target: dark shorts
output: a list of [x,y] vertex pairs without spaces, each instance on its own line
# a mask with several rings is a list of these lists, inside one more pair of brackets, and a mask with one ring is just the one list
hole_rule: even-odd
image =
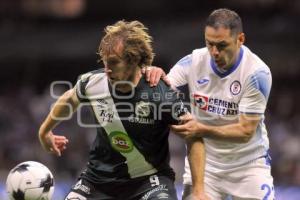
[[98,185],[92,183],[85,179],[80,179],[72,188],[65,200],[177,200],[176,191],[174,184],[174,182],[170,177],[156,174],[157,175],[152,175],[129,180],[124,183],[110,183]]

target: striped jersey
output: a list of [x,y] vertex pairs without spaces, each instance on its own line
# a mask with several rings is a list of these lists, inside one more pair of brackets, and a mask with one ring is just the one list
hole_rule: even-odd
[[182,103],[178,98],[175,92],[171,89],[162,81],[155,87],[150,87],[143,76],[137,86],[131,91],[127,93],[123,93],[116,90],[111,86],[105,73],[100,70],[84,74],[79,79],[75,87],[78,99],[81,101],[81,105],[86,105],[92,108],[93,114],[97,125],[97,136],[90,150],[87,168],[81,176],[95,183],[101,184],[111,182],[125,182],[129,179],[135,178],[161,172],[168,174],[173,178],[175,174],[169,165],[169,146],[168,144],[169,124],[177,124],[177,117],[185,111]]

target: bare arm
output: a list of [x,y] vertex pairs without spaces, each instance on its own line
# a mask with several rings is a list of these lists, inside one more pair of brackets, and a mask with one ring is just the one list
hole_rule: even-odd
[[194,199],[204,200],[208,200],[208,198],[205,194],[204,187],[204,181],[205,161],[205,150],[203,140],[202,138],[189,137],[188,136],[186,140],[187,144],[187,148],[188,150],[187,155],[190,166],[192,179],[192,186],[193,184],[192,191],[192,195]]
[[246,143],[251,139],[255,132],[261,118],[259,115],[241,115],[239,118],[239,122],[234,124],[227,125],[221,126],[207,126],[207,133],[204,133],[204,136],[220,139],[228,140],[233,141],[244,143]]
[[188,135],[193,135],[197,137],[207,137],[214,138],[222,140],[232,141],[241,143],[245,143],[249,141],[252,137],[256,130],[260,120],[262,116],[258,115],[251,115],[241,114],[237,123],[221,126],[214,126],[206,125],[202,123],[195,120],[191,115],[187,116],[183,116],[182,120],[186,122],[181,125],[175,125],[171,126],[171,129],[178,134],[183,137],[190,136]]
[[52,131],[58,123],[64,120],[73,114],[76,110],[80,102],[79,101],[76,95],[76,93],[75,89],[71,89],[64,93],[55,103],[47,117],[42,124],[39,130],[39,138],[42,145],[44,149],[50,152],[52,152],[59,156],[61,155],[61,151],[65,149],[66,148],[65,146],[68,141],[64,136],[60,136],[56,135],[53,134]]

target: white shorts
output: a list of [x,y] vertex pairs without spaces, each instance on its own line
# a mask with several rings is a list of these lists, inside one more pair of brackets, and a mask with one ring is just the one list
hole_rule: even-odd
[[[208,196],[213,200],[274,200],[274,195],[273,178],[270,173],[271,169],[267,163],[265,158],[261,158],[242,167],[232,169],[228,170],[216,170],[212,171],[206,170],[205,175],[205,191]],[[189,185],[185,185],[185,192],[191,191],[186,188],[191,186]],[[184,194],[184,196],[189,196],[189,194]],[[188,198],[184,198],[187,200]]]

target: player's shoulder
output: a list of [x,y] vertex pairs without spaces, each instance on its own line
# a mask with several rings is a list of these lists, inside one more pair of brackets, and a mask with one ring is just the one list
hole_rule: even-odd
[[266,96],[268,96],[267,93],[267,88],[271,88],[272,78],[271,70],[270,69],[265,62],[264,62],[255,54],[251,51],[247,47],[243,46],[244,53],[246,56],[246,60],[244,64],[245,64],[247,70],[245,74],[245,75],[249,81],[250,84],[258,88],[265,89],[261,92]]
[[155,91],[161,94],[162,98],[161,100],[163,101],[167,100],[165,99],[167,98],[174,95],[176,92],[177,91],[173,90],[171,86],[166,84],[163,80],[160,80],[158,84],[155,88]]
[[93,80],[98,79],[102,79],[106,75],[104,71],[104,69],[98,69],[96,70],[90,71],[79,75],[78,79],[82,82],[85,83],[87,83]]
[[205,56],[209,55],[207,49],[208,48],[198,48],[200,49],[195,49],[189,54],[180,59],[176,64],[176,65],[185,66],[192,66],[193,63],[196,63],[202,60]]
[[[95,88],[99,88],[99,89],[105,86],[106,84],[101,83],[107,79],[105,79],[106,75],[106,72],[105,74],[104,69],[99,69],[97,70],[91,71],[83,74],[79,76],[78,84],[80,85],[81,90],[89,91],[92,90],[94,91]],[[99,87],[100,86],[102,87]]]
[[168,90],[169,90],[170,86],[165,83],[162,79],[160,79],[156,86],[152,87],[151,87],[149,83],[146,79],[145,75],[143,75],[138,85],[138,88],[144,91],[146,91],[150,93],[162,93]]
[[161,79],[160,79],[157,85],[157,87],[161,88],[164,92],[165,91],[170,90],[171,87],[170,86],[166,84],[166,82]]
[[201,48],[193,50],[191,55],[194,62],[196,61],[200,61],[209,57],[210,57],[210,55],[208,50],[205,46],[204,48]]
[[205,56],[209,53],[206,47],[202,47],[204,48],[198,48],[193,50],[192,53],[193,57],[194,55],[199,56]]

